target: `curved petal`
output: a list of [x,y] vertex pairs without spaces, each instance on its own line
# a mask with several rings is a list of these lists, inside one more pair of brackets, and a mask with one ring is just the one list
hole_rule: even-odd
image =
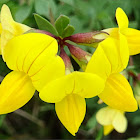
[[129,58],[129,54],[128,50],[127,41],[125,37],[121,34],[120,35],[120,40],[115,39],[111,37],[108,38],[101,42],[90,60],[87,66],[86,71],[86,72],[93,73],[94,73],[100,76],[106,80],[109,75],[113,73],[117,73],[120,72],[127,66]]
[[77,95],[72,94],[67,96],[66,96],[62,101],[55,104],[55,107],[57,115],[60,120],[65,127],[71,134],[75,136],[75,134],[78,130],[84,118],[86,111],[86,106],[85,99]]
[[140,31],[135,29],[129,28],[128,28],[124,30],[123,29],[122,34],[124,34],[126,36],[128,43],[129,51],[130,53],[128,54],[133,55],[135,55],[140,53]]
[[126,28],[128,28],[128,24],[129,24],[128,18],[124,11],[120,8],[117,8],[116,13],[116,17],[118,25],[120,29],[120,30]]
[[116,110],[109,107],[105,107],[101,109],[97,112],[96,117],[96,118],[99,124],[100,123],[102,125],[111,125],[116,113]]
[[109,134],[109,132],[110,134],[112,130],[113,132],[114,127],[111,125],[105,125],[104,128],[104,134],[105,136]]
[[113,74],[107,79],[105,87],[103,91],[99,96],[104,103],[105,101],[105,103],[113,108],[120,110],[131,112],[136,111],[138,107],[137,104],[137,103],[133,95],[133,93],[130,85],[124,76],[120,74]]
[[119,35],[120,37],[120,45],[119,43],[120,47],[119,50],[120,48],[119,52],[120,50],[120,56],[121,60],[120,63],[122,64],[121,69],[117,72],[120,72],[126,68],[128,64],[129,60],[129,49],[127,41],[127,39],[124,35],[120,33]]
[[105,85],[103,80],[98,76],[93,74],[81,72],[74,72],[61,78],[55,80],[47,84],[41,91],[39,95],[41,99],[47,102],[54,103],[59,102],[66,96],[70,94],[76,94],[84,98],[90,98],[95,96],[99,94],[103,91]]
[[110,37],[112,37],[119,40],[119,28],[109,28],[107,29],[101,30],[108,33]]
[[34,94],[35,90],[30,79],[27,74],[26,74],[22,72],[18,72],[14,71],[10,73],[4,78],[4,79],[1,84],[0,89],[0,114],[4,114],[12,112],[18,109],[24,105],[31,99]]
[[113,125],[115,130],[120,133],[124,133],[126,131],[127,127],[127,121],[126,117],[125,117],[123,112],[118,111],[116,114],[112,124]]
[[39,92],[45,84],[49,81],[64,75],[65,73],[65,66],[63,61],[60,57],[56,55],[58,50],[58,45],[56,40],[50,36],[38,33],[28,33],[30,34],[25,34],[14,38],[9,41],[5,47],[4,55],[5,59],[6,62],[9,68],[13,70],[23,71],[28,74],[31,78],[35,87]]
[[[1,47],[1,39],[2,27],[1,22],[0,24],[0,49]],[[0,50],[0,56],[1,54],[1,48]]]
[[1,45],[1,49],[2,53],[4,50],[3,50],[5,45],[6,45],[8,41],[14,37],[22,34],[30,29],[31,29],[31,28],[25,25],[15,22],[12,17],[10,10],[8,6],[4,4],[2,7],[1,12],[1,18],[2,30],[1,38],[2,40]]
[[[98,47],[92,56],[90,60],[87,65],[85,72],[96,74],[100,76],[101,77],[106,80],[109,75],[110,75],[111,71],[111,66],[109,61],[101,45],[101,42]],[[104,40],[103,42],[107,40],[109,39]]]

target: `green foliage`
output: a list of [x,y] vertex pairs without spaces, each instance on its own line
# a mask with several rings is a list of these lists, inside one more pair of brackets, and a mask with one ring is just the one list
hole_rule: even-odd
[[[3,4],[7,4],[10,8],[13,16],[16,21],[26,24],[36,29],[38,24],[39,29],[47,31],[57,36],[65,37],[69,36],[74,33],[87,32],[96,30],[100,30],[117,26],[115,18],[115,11],[117,7],[121,7],[125,11],[129,18],[130,23],[129,27],[140,29],[140,0],[0,0],[0,8]],[[95,114],[103,105],[97,105],[98,98],[86,99],[87,105],[87,113],[81,128],[83,129],[74,137],[64,128],[58,119],[54,111],[54,105],[45,103],[41,101],[35,96],[29,103],[21,109],[26,112],[38,120],[43,123],[43,127],[34,122],[28,119],[23,116],[22,117],[14,113],[9,114],[6,116],[0,116],[0,139],[46,139],[51,138],[60,139],[87,139],[89,138],[98,140],[103,139],[103,127],[100,127],[96,121]],[[121,139],[136,140],[140,139],[140,114],[138,110],[137,112],[133,113],[127,113],[127,117],[129,123],[127,132],[124,134],[119,134],[115,132],[112,133],[106,138],[111,139],[118,139],[121,135]],[[136,75],[140,73],[140,55],[137,55],[133,57],[134,66],[126,68],[128,71],[136,74]],[[10,72],[6,65],[0,57],[0,82],[6,74]],[[88,48],[84,46],[79,46],[82,48],[92,53],[94,52],[94,48]],[[133,88],[133,83],[135,78],[129,76],[129,81]],[[69,53],[68,49],[66,47],[65,50]]]
[[38,25],[39,29],[47,31],[57,36],[58,36],[58,34],[56,30],[50,22],[44,18],[37,14],[34,14],[35,19]]
[[62,37],[68,37],[68,36],[72,35],[75,30],[75,29],[72,25],[68,25],[64,30],[62,34]]
[[67,27],[70,21],[68,17],[64,15],[60,15],[56,20],[55,22],[55,26],[60,36],[62,36],[63,33],[65,28]]

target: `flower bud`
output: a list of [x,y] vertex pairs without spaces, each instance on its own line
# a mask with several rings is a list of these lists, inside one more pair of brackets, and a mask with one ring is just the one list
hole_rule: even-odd
[[65,42],[66,47],[67,45],[70,51],[71,55],[73,58],[78,64],[82,69],[83,70],[85,70],[88,62],[89,62],[89,61],[91,57],[93,55],[85,51],[78,47],[76,47],[70,44],[66,43]]
[[69,40],[78,44],[80,44],[93,47],[97,47],[97,44],[102,41],[108,37],[108,33],[107,33],[103,31],[94,31],[96,32],[82,33],[75,34],[69,37],[68,37],[64,39]]
[[63,60],[65,65],[65,71],[66,75],[74,71],[71,61],[69,57],[66,53],[63,48],[61,48],[60,55],[60,56]]

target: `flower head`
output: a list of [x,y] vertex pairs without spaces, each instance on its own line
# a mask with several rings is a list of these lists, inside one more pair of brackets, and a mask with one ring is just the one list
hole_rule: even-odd
[[89,62],[86,69],[86,72],[89,73],[97,74],[98,75],[105,80],[105,87],[103,91],[99,96],[106,104],[116,109],[122,110],[125,111],[133,111],[137,110],[137,104],[135,99],[133,95],[132,89],[127,80],[124,76],[120,74],[121,71],[125,69],[128,63],[129,57],[129,52],[127,44],[127,40],[126,40],[125,36],[120,33],[119,41],[119,43],[117,39],[110,37],[101,42]]
[[103,30],[105,32],[109,33],[109,37],[110,36],[114,38],[119,39],[120,33],[122,34],[126,37],[128,44],[129,49],[129,53],[130,55],[134,55],[140,53],[140,31],[135,29],[129,28],[128,27],[129,23],[128,18],[124,11],[120,8],[117,8],[116,13],[116,17],[119,28],[111,28]]
[[99,123],[104,126],[104,135],[108,135],[114,128],[117,132],[121,133],[124,133],[126,131],[127,127],[127,120],[124,114],[124,112],[116,109],[114,109],[110,107],[105,107],[101,109],[97,112],[96,117],[96,118],[98,122]]
[[56,55],[57,53],[58,47],[57,43],[55,39],[47,35],[36,33],[28,33],[30,34],[26,34],[15,37],[8,42],[5,47],[3,54],[7,65],[13,72],[9,73],[4,79],[0,87],[1,98],[0,99],[0,114],[3,114],[11,112],[21,107],[22,106],[30,100],[34,93],[36,88],[39,91],[50,81],[64,75],[65,73],[65,68],[63,60],[58,56]]
[[[99,94],[103,90],[104,86],[104,81],[98,76],[93,74],[81,72],[73,72],[69,74],[53,81],[47,84],[41,91],[39,95],[41,99],[45,101],[45,102],[54,103],[55,103],[55,109],[59,119],[69,132],[73,135],[77,132],[84,118],[86,110],[86,107],[85,98],[90,98],[95,96]],[[94,82],[94,87],[93,85]]]

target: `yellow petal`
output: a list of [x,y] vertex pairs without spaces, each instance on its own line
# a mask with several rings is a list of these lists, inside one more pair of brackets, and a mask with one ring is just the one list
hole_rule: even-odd
[[130,55],[135,55],[140,53],[140,31],[135,29],[130,28],[126,28],[128,29],[123,30],[122,35],[123,33],[126,37],[128,42],[128,44]]
[[116,17],[118,25],[120,29],[120,30],[125,28],[129,28],[128,27],[129,22],[127,16],[124,11],[120,8],[117,8],[116,13]]
[[105,107],[101,109],[97,112],[96,117],[96,118],[99,124],[100,123],[102,125],[111,125],[113,120],[116,113],[116,110],[112,108],[108,107]]
[[104,134],[105,136],[109,134],[110,133],[112,133],[110,132],[114,130],[112,129],[114,129],[112,125],[108,125],[104,126]]
[[127,41],[125,37],[121,34],[120,35],[120,40],[115,39],[111,37],[108,38],[101,42],[93,55],[87,66],[86,71],[86,72],[98,74],[100,76],[105,79],[112,73],[116,73],[120,72],[127,66],[129,58],[129,54],[128,50]]
[[119,40],[119,28],[109,28],[107,29],[101,30],[108,33],[110,37],[112,37]]
[[4,50],[3,50],[5,45],[6,45],[8,41],[14,37],[22,34],[30,29],[31,29],[31,28],[25,25],[15,22],[12,17],[10,10],[8,6],[4,4],[2,7],[1,12],[1,18],[2,30],[1,37],[2,41],[1,44],[1,48],[2,54]]
[[129,58],[129,49],[126,37],[122,34],[121,33],[119,34],[120,38],[120,54],[121,62],[119,63],[122,63],[122,67],[120,71],[120,72],[126,68],[128,64]]
[[28,74],[31,78],[35,87],[39,92],[43,86],[49,82],[49,81],[64,75],[65,73],[65,66],[63,61],[60,57],[56,55],[58,50],[58,46],[57,41],[53,38],[47,35],[36,33],[31,33],[27,34],[21,35],[10,40],[5,47],[4,55],[5,59],[6,62],[9,68],[13,70],[23,71]]
[[4,114],[12,112],[18,109],[27,103],[32,97],[35,91],[35,90],[30,79],[27,74],[20,72],[12,71],[14,72],[9,73],[4,79],[1,84],[0,89],[0,114]]
[[125,116],[123,115],[125,114],[120,111],[119,110],[116,114],[112,124],[113,125],[115,130],[120,133],[124,133],[126,131],[127,127],[127,120]]
[[86,106],[85,99],[77,95],[73,94],[66,96],[63,100],[55,104],[55,107],[57,115],[60,120],[65,127],[71,134],[75,136],[75,134],[78,130],[84,118],[86,111]]
[[[1,39],[2,27],[1,22],[0,24],[0,49],[1,47]],[[1,54],[1,48],[0,50],[0,56]]]
[[88,62],[85,72],[97,74],[98,75],[104,79],[105,79],[110,75],[111,71],[111,66],[109,61],[103,49],[100,45],[100,43],[98,47],[99,48],[97,48],[89,62]]
[[64,97],[70,94],[76,94],[84,98],[90,98],[95,96],[102,92],[104,88],[104,82],[99,76],[92,74],[81,72],[74,72],[70,74],[62,77],[62,78],[57,79],[47,84],[41,91],[39,95],[41,99],[47,102],[54,103],[61,101]]
[[106,84],[104,90],[99,96],[105,103],[113,108],[125,111],[131,112],[136,111],[138,107],[137,108],[137,103],[133,95],[133,93],[130,85],[124,76],[120,74],[113,74],[107,79]]
[[2,26],[0,22],[0,36],[2,32]]

